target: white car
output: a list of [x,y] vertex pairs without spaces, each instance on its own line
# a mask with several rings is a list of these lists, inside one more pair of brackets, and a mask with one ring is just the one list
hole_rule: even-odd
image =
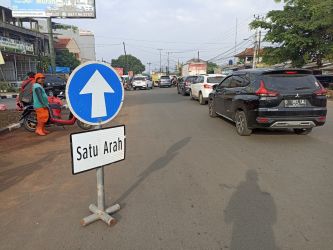
[[132,81],[132,86],[134,90],[139,89],[152,89],[152,81],[150,81],[147,77],[143,76],[135,76]]
[[207,75],[198,75],[196,81],[193,82],[190,87],[190,95],[192,99],[198,99],[200,104],[202,105],[207,104],[208,98],[213,89],[213,86],[222,82],[222,81],[226,76],[227,75],[217,74],[211,74]]

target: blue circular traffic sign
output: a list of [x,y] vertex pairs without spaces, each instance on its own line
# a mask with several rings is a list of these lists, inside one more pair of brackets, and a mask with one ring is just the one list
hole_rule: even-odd
[[112,120],[118,113],[121,109],[124,97],[124,91],[123,86],[119,77],[115,70],[107,64],[93,61],[85,63],[77,67],[70,76],[66,88],[66,96],[68,105],[72,113],[80,120],[85,123],[92,125],[104,124]]

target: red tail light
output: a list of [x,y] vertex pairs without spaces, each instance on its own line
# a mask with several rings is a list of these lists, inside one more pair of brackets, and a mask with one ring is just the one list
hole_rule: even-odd
[[256,119],[258,123],[269,123],[270,121],[268,118],[264,117],[257,117],[257,119]]
[[321,116],[315,119],[319,122],[325,122],[326,120],[326,116]]
[[187,86],[191,84],[190,83],[189,81],[185,81],[185,85]]
[[327,95],[327,91],[318,81],[317,83],[320,87],[320,89],[316,90],[314,93],[315,95],[320,96],[326,96]]
[[212,89],[213,87],[213,86],[208,84],[204,84],[204,88],[208,89]]
[[279,95],[279,93],[275,91],[273,91],[266,89],[265,85],[263,80],[260,81],[260,86],[258,90],[256,91],[256,95],[264,97],[275,97]]

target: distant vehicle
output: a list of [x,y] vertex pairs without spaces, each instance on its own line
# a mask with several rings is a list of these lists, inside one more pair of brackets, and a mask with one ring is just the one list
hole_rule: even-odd
[[214,86],[214,90],[209,96],[209,114],[212,118],[218,115],[235,122],[237,133],[242,136],[250,135],[253,129],[258,128],[288,128],[293,129],[296,134],[304,135],[310,133],[313,127],[325,125],[327,110],[327,102],[326,91],[313,75],[311,71],[300,69],[287,69],[279,70],[257,69],[255,70],[246,70],[236,71],[226,78],[218,85]]
[[190,95],[192,99],[198,99],[200,104],[203,105],[207,104],[208,98],[213,89],[213,86],[222,82],[222,81],[225,77],[225,75],[219,74],[211,74],[209,75],[201,75],[197,76],[196,80],[190,85]]
[[169,76],[161,76],[160,79],[159,86],[160,88],[165,87],[171,87],[172,85],[171,80]]
[[65,93],[67,79],[66,79],[65,75],[59,74],[45,74],[45,83],[44,88],[48,96],[64,96],[64,92]]
[[315,75],[316,79],[321,83],[323,87],[328,88],[330,87],[333,88],[333,75]]
[[139,89],[152,89],[152,82],[149,80],[148,80],[146,76],[135,76],[134,78],[133,76],[132,82],[132,86],[134,90]]
[[197,77],[198,76],[186,76],[178,79],[180,80],[179,81],[177,86],[177,90],[178,94],[180,94],[184,96],[190,94],[190,87],[192,83],[196,81]]

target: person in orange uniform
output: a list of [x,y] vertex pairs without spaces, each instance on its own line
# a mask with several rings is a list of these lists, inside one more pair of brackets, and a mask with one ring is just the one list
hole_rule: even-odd
[[49,118],[48,101],[48,97],[43,87],[43,86],[45,82],[45,76],[41,73],[37,73],[35,76],[35,82],[33,86],[33,105],[37,115],[37,126],[35,132],[37,135],[44,136],[50,132],[45,129],[45,125]]

